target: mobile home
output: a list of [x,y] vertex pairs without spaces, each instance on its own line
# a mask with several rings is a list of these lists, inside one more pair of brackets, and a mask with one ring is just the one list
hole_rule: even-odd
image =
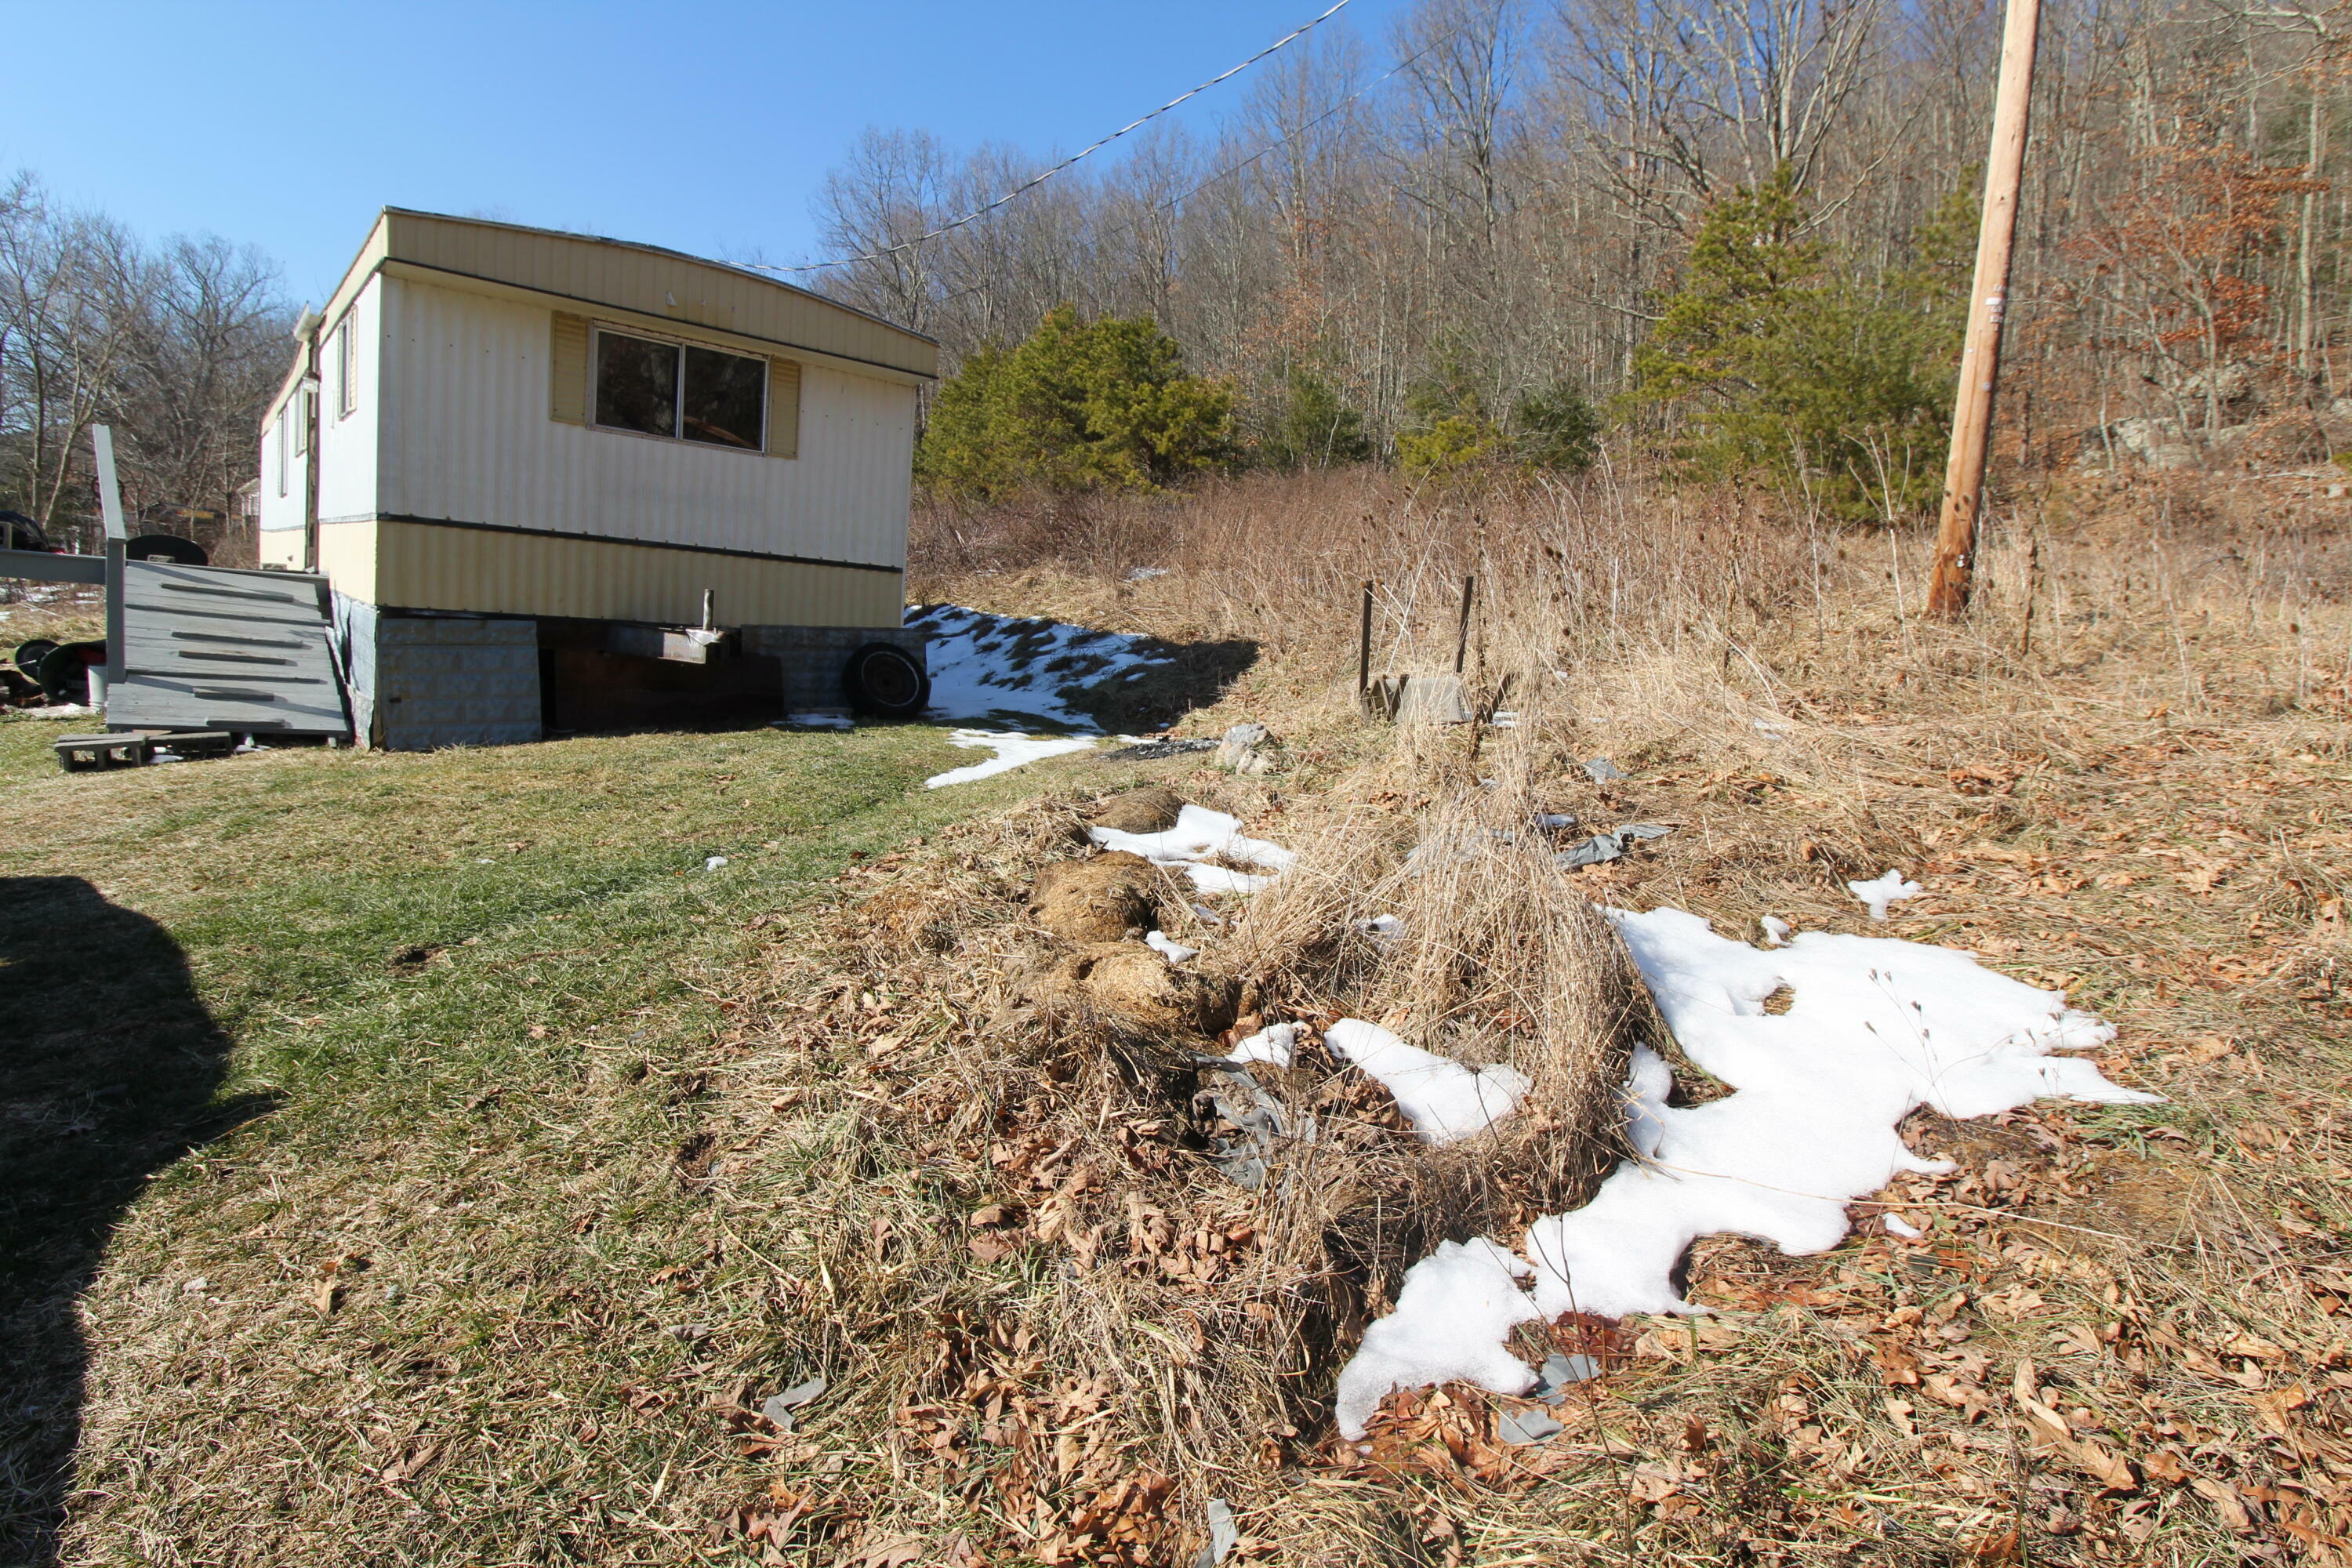
[[918,390],[938,374],[933,341],[762,274],[639,244],[387,208],[323,310],[303,318],[299,353],[263,426],[258,518],[261,564],[327,576],[359,734],[394,749],[532,740],[545,731],[689,720],[727,707],[828,708],[843,702],[845,667],[880,707],[902,710],[920,678],[921,640],[900,628]]

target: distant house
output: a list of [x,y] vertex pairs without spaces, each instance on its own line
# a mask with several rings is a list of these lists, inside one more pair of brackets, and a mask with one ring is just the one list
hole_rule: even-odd
[[667,723],[843,704],[843,667],[863,648],[859,696],[898,711],[920,682],[920,639],[900,630],[918,389],[938,373],[933,341],[763,275],[649,246],[386,208],[324,309],[297,329],[302,350],[269,409],[261,435],[258,552],[262,566],[317,572],[330,579],[359,733],[393,748],[534,740],[545,731]]

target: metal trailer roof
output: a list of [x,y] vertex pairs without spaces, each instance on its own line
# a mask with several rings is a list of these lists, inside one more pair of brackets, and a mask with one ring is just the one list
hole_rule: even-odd
[[349,737],[351,729],[331,643],[323,576],[129,561],[123,564],[123,672],[108,689],[105,717],[110,728],[187,728]]

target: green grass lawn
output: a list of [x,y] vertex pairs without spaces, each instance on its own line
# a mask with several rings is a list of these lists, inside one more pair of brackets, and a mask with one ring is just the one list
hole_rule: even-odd
[[688,1553],[660,1499],[694,1424],[630,1416],[676,1402],[708,1367],[687,1302],[650,1279],[717,1246],[674,1162],[730,1047],[728,1013],[747,965],[852,858],[1020,796],[1083,757],[933,793],[922,778],[972,759],[929,729],[618,736],[415,756],[306,750],[88,775],[59,773],[47,746],[69,723],[0,722],[0,1354],[13,1370],[0,1406],[1,1559],[131,1563],[675,1561]]

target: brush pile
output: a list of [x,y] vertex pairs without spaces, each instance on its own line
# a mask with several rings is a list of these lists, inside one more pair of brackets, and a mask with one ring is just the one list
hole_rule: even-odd
[[839,1183],[829,1235],[810,1237],[824,1311],[795,1302],[790,1324],[804,1363],[864,1392],[905,1501],[957,1496],[1004,1521],[1004,1540],[968,1543],[986,1560],[1012,1548],[1055,1561],[1165,1562],[1195,1544],[1212,1493],[1242,1499],[1285,1465],[1361,1466],[1365,1455],[1332,1437],[1334,1379],[1370,1323],[1391,1309],[1406,1269],[1443,1243],[1515,1229],[1584,1200],[1624,1152],[1620,1093],[1636,1035],[1657,1039],[1655,1017],[1619,942],[1559,865],[1542,781],[1571,764],[1529,724],[1482,764],[1405,745],[1304,814],[1256,784],[1202,771],[1187,785],[1034,806],[924,853],[920,870],[850,906],[856,950],[824,956],[908,988],[887,997],[847,984],[784,1029],[797,1047],[775,1088],[798,1118],[829,1108],[813,1179]]

